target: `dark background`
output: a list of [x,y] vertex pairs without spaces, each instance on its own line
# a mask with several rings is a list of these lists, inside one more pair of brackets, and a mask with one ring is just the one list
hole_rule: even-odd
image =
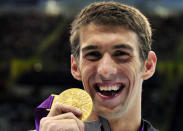
[[[51,94],[57,94],[66,89],[75,87],[82,88],[82,84],[78,81],[74,80],[70,73],[70,58],[69,35],[70,25],[75,15],[81,8],[94,1],[90,0],[48,0],[0,0],[0,131],[23,131],[33,129],[35,129],[34,122],[34,109]],[[143,107],[142,116],[146,119],[152,122],[153,125],[161,131],[179,131],[183,130],[183,102],[182,98],[183,88],[183,18],[183,1],[179,0],[129,0],[131,1],[125,0],[119,1],[133,6],[139,9],[148,17],[153,29],[153,50],[157,53],[158,60],[156,72],[154,76],[148,80],[144,82],[143,89]]]

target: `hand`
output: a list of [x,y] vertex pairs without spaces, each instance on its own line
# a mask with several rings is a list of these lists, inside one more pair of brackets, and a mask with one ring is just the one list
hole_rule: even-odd
[[80,119],[79,121],[78,117],[81,117],[82,113],[81,111],[74,107],[66,105],[59,103],[55,103],[54,107],[51,109],[47,117],[42,118],[40,122],[40,130],[38,131],[84,131],[84,124]]

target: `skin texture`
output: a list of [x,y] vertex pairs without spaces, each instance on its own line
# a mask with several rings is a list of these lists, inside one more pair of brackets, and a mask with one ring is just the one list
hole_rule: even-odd
[[[136,131],[139,129],[141,122],[141,98],[142,86],[143,80],[150,78],[153,74],[155,70],[156,64],[156,54],[152,51],[149,52],[148,57],[144,64],[141,60],[139,54],[139,45],[136,33],[121,26],[108,26],[96,25],[93,23],[89,23],[91,24],[81,27],[80,32],[80,54],[79,59],[75,59],[71,54],[71,71],[73,76],[78,80],[82,81],[85,89],[90,95],[92,98],[94,106],[93,112],[88,121],[97,120],[99,115],[107,119],[109,122],[112,131],[117,131],[121,130],[126,131]],[[40,131],[84,131],[84,123],[80,121],[77,117],[83,114],[75,108],[61,104],[57,103],[54,107],[50,112],[47,117],[43,118],[40,123]],[[96,86],[99,87],[107,88],[111,87],[122,88],[122,91],[116,95],[112,97],[106,97],[102,95],[95,90]]]
[[84,131],[84,123],[77,118],[77,117],[81,116],[82,112],[76,108],[71,106],[66,105],[59,103],[55,103],[54,107],[52,108],[47,117],[42,118],[40,122],[40,131]]
[[[121,129],[122,130],[131,130],[135,131],[139,128],[141,120],[141,96],[142,86],[143,80],[147,79],[152,76],[155,70],[156,62],[156,56],[154,52],[150,51],[147,59],[144,65],[140,58],[138,45],[139,45],[136,33],[130,30],[126,29],[121,26],[108,26],[96,25],[92,23],[86,26],[85,26],[80,29],[80,54],[79,61],[76,61],[72,55],[71,60],[71,68],[73,76],[77,79],[82,81],[85,89],[91,96],[93,100],[94,106],[94,111],[96,114],[108,119],[108,120],[113,131]],[[95,88],[96,84],[99,86],[109,87],[110,86],[115,86],[121,84],[125,85],[121,93],[113,98],[107,99],[96,92]],[[123,121],[123,124],[119,123],[119,122]]]

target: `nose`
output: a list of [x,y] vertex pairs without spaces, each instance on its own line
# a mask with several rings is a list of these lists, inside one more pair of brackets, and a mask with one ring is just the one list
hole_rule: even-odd
[[100,59],[97,72],[100,77],[105,80],[109,80],[114,79],[114,74],[116,74],[117,70],[115,65],[115,61],[113,60],[109,54],[104,54],[102,58]]

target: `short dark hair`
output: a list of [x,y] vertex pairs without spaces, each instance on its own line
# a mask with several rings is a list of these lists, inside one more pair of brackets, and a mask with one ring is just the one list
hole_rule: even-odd
[[95,24],[103,25],[122,26],[128,29],[133,31],[137,34],[139,41],[140,57],[143,61],[143,62],[147,59],[148,55],[148,53],[151,49],[152,38],[152,33],[151,28],[149,22],[145,16],[137,9],[133,7],[117,2],[99,2],[97,3],[93,3],[84,8],[77,16],[73,22],[71,26],[71,35],[70,39],[71,47],[71,53],[75,56],[73,57],[78,58],[80,51],[80,27],[84,26],[91,23],[92,22]]

